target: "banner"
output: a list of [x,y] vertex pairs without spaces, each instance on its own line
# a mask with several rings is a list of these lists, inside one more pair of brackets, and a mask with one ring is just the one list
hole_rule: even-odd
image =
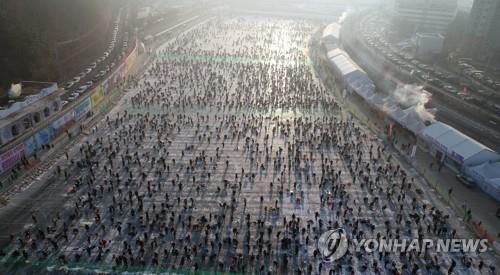
[[102,102],[104,98],[102,93],[102,89],[99,85],[98,87],[96,87],[90,97],[91,99],[91,104],[93,109],[97,106]]
[[20,162],[20,161],[24,155],[24,143],[21,143],[11,149],[0,156],[0,173],[2,173],[10,169]]
[[74,116],[77,120],[91,110],[91,103],[90,98],[86,98],[86,99],[82,101],[80,105],[77,106],[74,110]]
[[36,133],[34,137],[35,137],[37,143],[37,147],[39,148],[44,145],[48,144],[54,137],[54,132],[52,127],[47,127]]
[[27,156],[31,156],[37,149],[37,144],[36,140],[34,136],[33,136],[29,138],[24,142],[25,150],[26,157]]
[[125,61],[126,65],[126,72],[129,73],[131,69],[134,64],[137,57],[137,46],[134,50]]
[[126,68],[125,63],[122,63],[113,74],[110,78],[110,79],[112,82],[113,86],[115,86],[123,77],[125,73]]
[[68,112],[52,123],[52,127],[57,131],[61,128],[64,128],[68,124],[74,120],[74,112],[70,111],[71,112]]
[[104,80],[100,86],[101,86],[101,89],[104,96],[108,95],[108,94],[110,90],[109,83],[108,84],[108,79]]
[[45,128],[38,132],[36,134],[24,141],[24,151],[26,156],[31,156],[34,152],[42,147],[42,146],[47,144],[54,139],[55,135],[54,133],[54,129],[50,126],[50,127]]

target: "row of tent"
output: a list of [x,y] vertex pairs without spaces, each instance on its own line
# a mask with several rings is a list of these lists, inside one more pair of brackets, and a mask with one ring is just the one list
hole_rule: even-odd
[[377,93],[374,83],[369,77],[349,56],[346,52],[338,48],[329,50],[327,54],[331,67],[342,81],[346,91],[356,94],[365,100],[368,104],[376,109],[385,113],[393,120],[405,128],[417,135],[426,127],[425,120],[420,113],[425,112],[416,106],[406,108],[402,108],[393,100],[391,96]]
[[332,23],[324,28],[322,36],[322,40],[326,46],[327,45],[334,47],[337,45],[340,39],[340,33],[341,27],[342,26],[337,23]]
[[494,151],[450,126],[441,122],[433,121],[431,125],[426,124],[428,115],[421,105],[407,108],[400,107],[390,96],[377,93],[374,83],[369,77],[350,57],[347,53],[339,48],[341,25],[334,23],[329,25],[324,29],[322,40],[327,52],[329,64],[343,84],[347,92],[356,94],[362,98],[371,106],[378,110],[383,112],[391,119],[423,140],[432,147],[432,150],[441,152],[443,159],[449,160],[456,165],[449,165],[459,173],[462,173],[473,179],[483,191],[500,202],[500,155]]
[[500,155],[486,146],[467,136],[456,129],[442,122],[437,122],[425,128],[420,135],[430,146],[430,151],[432,155],[439,151],[446,164],[451,164],[447,166],[458,171],[464,174],[479,186],[483,191],[500,202]]

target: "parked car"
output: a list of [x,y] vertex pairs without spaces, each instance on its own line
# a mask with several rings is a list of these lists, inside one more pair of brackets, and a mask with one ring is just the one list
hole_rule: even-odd
[[449,86],[446,86],[444,87],[445,91],[446,91],[452,94],[456,94],[458,93],[457,89],[453,87],[448,85]]
[[88,87],[87,85],[84,85],[80,86],[76,92],[79,94],[83,94],[88,88]]
[[475,186],[475,183],[472,178],[469,177],[463,174],[457,174],[456,177],[456,179],[467,187],[471,188]]
[[66,89],[70,89],[73,85],[74,87],[75,82],[71,81],[69,81],[69,83],[68,81],[64,87]]

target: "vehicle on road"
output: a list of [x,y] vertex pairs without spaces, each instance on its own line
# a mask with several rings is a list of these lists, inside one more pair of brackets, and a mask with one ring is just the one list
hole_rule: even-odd
[[69,89],[74,86],[75,82],[74,81],[71,81],[67,82],[64,86],[64,87],[66,90]]
[[84,85],[80,86],[76,92],[79,94],[83,94],[88,88],[88,87],[87,85]]
[[471,188],[474,187],[475,187],[475,183],[472,178],[469,177],[463,174],[457,174],[456,177],[456,179],[467,187]]

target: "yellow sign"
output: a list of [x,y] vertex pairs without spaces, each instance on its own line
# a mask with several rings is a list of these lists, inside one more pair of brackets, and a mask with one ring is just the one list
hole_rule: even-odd
[[91,97],[91,100],[92,108],[94,108],[100,104],[103,100],[104,99],[102,91],[102,87],[100,85],[93,90]]

